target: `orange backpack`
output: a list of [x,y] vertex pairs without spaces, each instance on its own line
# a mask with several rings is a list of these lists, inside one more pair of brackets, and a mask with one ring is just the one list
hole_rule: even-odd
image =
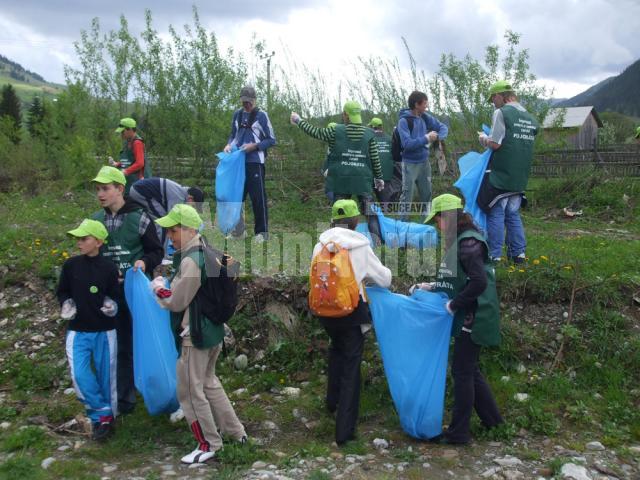
[[[322,247],[321,251],[316,254],[312,260],[309,278],[309,291],[308,300],[310,309],[314,315],[324,317],[343,317],[349,315],[358,306],[360,293],[350,260],[349,251],[336,243],[331,242]],[[335,252],[330,252],[326,246],[333,244],[335,248]]]

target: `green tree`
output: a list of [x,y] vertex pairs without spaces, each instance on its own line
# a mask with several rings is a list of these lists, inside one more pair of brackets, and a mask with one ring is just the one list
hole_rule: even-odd
[[13,128],[13,132],[7,132],[13,143],[18,144],[20,141],[21,115],[20,102],[16,94],[15,90],[11,84],[6,84],[2,90],[2,98],[0,102],[0,117],[6,116],[10,118],[12,122]]
[[45,115],[45,106],[40,97],[36,96],[33,101],[28,111],[27,116],[27,128],[32,138],[33,137],[37,137],[41,135],[43,129],[41,129]]
[[450,139],[460,144],[476,145],[476,133],[483,123],[490,124],[494,107],[488,101],[487,93],[491,85],[498,80],[509,80],[521,102],[541,123],[550,105],[543,99],[547,94],[547,90],[535,84],[536,76],[530,72],[528,49],[519,49],[520,35],[508,30],[504,36],[507,48],[502,53],[498,45],[490,45],[486,49],[483,63],[469,55],[460,59],[451,54],[442,54],[438,72],[429,83],[433,110],[449,118],[451,129]]

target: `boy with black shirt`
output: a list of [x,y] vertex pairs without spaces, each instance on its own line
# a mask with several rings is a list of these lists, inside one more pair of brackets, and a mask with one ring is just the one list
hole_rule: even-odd
[[116,372],[117,364],[116,316],[121,296],[118,280],[118,270],[114,263],[98,254],[108,235],[106,228],[98,221],[86,219],[77,228],[67,233],[77,238],[77,245],[81,254],[68,259],[63,265],[57,291],[57,297],[62,308],[61,317],[69,322],[66,340],[66,352],[74,388],[79,400],[85,404],[87,415],[92,423],[94,440],[103,440],[112,434],[117,404]]

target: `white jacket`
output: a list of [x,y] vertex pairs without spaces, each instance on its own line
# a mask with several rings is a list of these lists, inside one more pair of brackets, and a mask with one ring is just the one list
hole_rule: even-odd
[[[333,242],[337,243],[343,248],[349,250],[350,259],[356,280],[359,284],[360,292],[363,298],[366,298],[363,291],[363,281],[387,288],[391,285],[392,275],[390,269],[384,266],[375,254],[371,247],[368,239],[361,233],[344,228],[336,227],[325,231],[319,236],[319,241],[315,246],[313,252],[314,257],[321,250],[323,246]],[[332,252],[333,246],[329,245],[328,249]]]

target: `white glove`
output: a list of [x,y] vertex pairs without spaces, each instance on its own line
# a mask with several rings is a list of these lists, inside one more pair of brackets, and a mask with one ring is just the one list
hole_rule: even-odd
[[113,317],[117,315],[118,309],[118,304],[114,300],[107,296],[104,297],[103,305],[100,310],[108,317]]
[[223,152],[226,153],[230,153],[232,149],[231,145],[228,144],[224,147]]
[[300,121],[301,119],[300,115],[294,112],[292,112],[290,117],[290,121],[293,125],[297,125]]
[[435,287],[435,282],[422,282],[424,283],[415,284],[411,286],[409,290],[409,294],[411,295],[418,289],[428,291],[432,291]]
[[385,186],[384,180],[375,178],[377,179],[374,179],[374,183],[376,190],[381,191],[384,189],[384,184]]
[[108,162],[110,166],[115,166],[117,162],[115,162],[113,158],[110,155],[108,158]]
[[483,132],[480,132],[478,136],[479,143],[483,146],[486,147],[488,147],[489,139],[487,135]]
[[328,175],[328,169],[326,169],[325,171],[324,169],[323,176],[326,178]]
[[451,306],[452,301],[450,299],[445,305],[446,310],[450,315],[454,316],[455,314],[456,313],[452,310],[450,304]]
[[164,277],[160,276],[154,278],[152,282],[150,282],[150,287],[154,294],[155,294],[157,290],[162,288],[166,288],[166,283]]
[[438,133],[434,131],[433,131],[431,132],[430,132],[425,135],[427,142],[431,143],[436,141],[438,138]]
[[68,299],[63,302],[60,315],[62,319],[67,320],[71,320],[76,316],[77,310],[76,305],[73,299]]

